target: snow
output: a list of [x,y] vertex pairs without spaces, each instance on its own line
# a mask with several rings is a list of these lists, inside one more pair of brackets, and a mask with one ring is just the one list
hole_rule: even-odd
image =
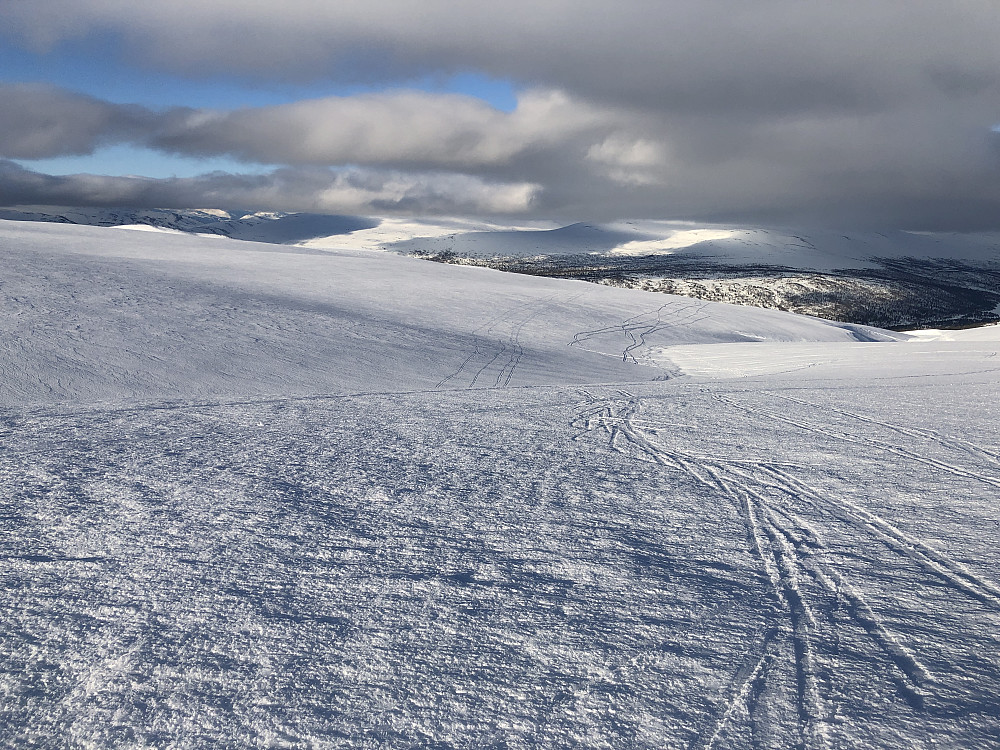
[[1,454],[0,743],[13,747],[568,747],[715,748],[996,747],[1000,729],[1000,505],[996,332],[900,335],[763,310],[349,250],[337,252],[90,227],[0,222],[0,412],[5,448]]
[[146,231],[176,231],[279,244],[294,244],[322,236],[344,235],[376,226],[380,221],[364,217],[294,213],[290,214],[269,212],[232,213],[217,209],[190,209],[186,210],[73,208],[24,206],[15,208],[0,209],[0,219],[15,221],[49,222],[136,229],[147,227]]
[[499,225],[494,223],[457,218],[449,219],[410,219],[394,217],[380,218],[376,226],[343,234],[328,236],[319,236],[297,243],[307,247],[343,249],[385,250],[397,243],[415,240],[422,241],[439,241],[459,234],[524,231],[530,232],[536,230],[535,226]]
[[160,227],[142,224],[120,224],[112,228],[127,230],[153,232],[175,234],[184,234],[183,230]]
[[92,227],[10,222],[3,225],[4,283],[0,288],[0,322],[11,338],[0,356],[0,405],[137,398],[148,399],[249,395],[281,395],[488,385],[499,381],[512,386],[656,377],[666,372],[656,366],[630,367],[644,346],[743,341],[756,336],[773,341],[850,341],[864,335],[865,329],[780,313],[527,276],[357,251],[331,251],[155,233],[141,235]]
[[87,225],[148,225],[194,233],[209,233],[250,241],[298,245],[315,249],[358,249],[422,255],[448,254],[468,259],[525,258],[591,255],[606,256],[672,255],[681,260],[728,266],[780,266],[805,271],[862,270],[880,267],[876,259],[916,258],[929,259],[944,258],[979,265],[1000,263],[1000,233],[834,231],[814,228],[749,226],[661,220],[633,220],[604,223],[584,222],[562,226],[541,220],[508,224],[459,217],[445,218],[334,216],[317,214],[260,212],[236,213],[214,209],[171,210],[161,209],[97,209],[26,206],[0,209],[0,220],[54,222]]
[[994,334],[992,338],[968,336],[917,337],[916,341],[904,347],[888,347],[875,343],[858,343],[846,345],[838,343],[723,344],[711,346],[677,346],[666,348],[652,347],[644,353],[642,363],[674,365],[687,375],[717,379],[738,378],[796,372],[801,380],[852,378],[858,372],[877,368],[878,374],[870,377],[891,378],[904,377],[916,367],[921,378],[930,378],[994,372],[1000,367],[996,357],[1000,337]]
[[705,242],[728,239],[738,234],[735,230],[701,229],[692,230],[676,230],[664,238],[649,240],[636,240],[630,241],[616,247],[611,251],[611,255],[628,255],[637,256],[661,254],[671,254],[676,250]]
[[558,228],[473,231],[432,237],[416,237],[395,242],[385,246],[386,250],[399,253],[435,255],[445,253],[452,253],[457,257],[479,259],[502,257],[546,257],[567,255],[598,254],[608,253],[619,245],[635,239],[637,235],[633,232],[596,224],[578,223]]
[[1000,324],[991,324],[968,329],[946,330],[930,329],[910,331],[907,334],[920,340],[933,341],[980,342],[1000,342]]
[[879,267],[877,259],[914,258],[929,259],[944,258],[977,264],[995,264],[1000,258],[1000,235],[994,233],[839,232],[813,229],[702,224],[671,221],[627,221],[608,223],[581,223],[560,227],[449,226],[437,231],[422,231],[417,223],[383,220],[387,227],[309,242],[305,244],[327,247],[363,245],[400,253],[434,255],[449,253],[457,257],[474,259],[556,257],[585,255],[638,257],[669,254],[677,259],[722,265],[775,266],[818,272],[849,269],[870,269]]

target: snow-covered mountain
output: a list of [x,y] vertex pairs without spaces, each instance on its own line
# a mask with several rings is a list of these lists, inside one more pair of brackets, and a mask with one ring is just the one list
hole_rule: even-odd
[[0,222],[0,416],[4,446],[0,454],[0,745],[15,747],[462,747],[808,748],[997,747],[1000,627],[998,327],[911,336],[766,310],[356,250],[334,251],[82,226]]
[[463,219],[414,219],[207,211],[147,211],[37,208],[0,210],[0,218],[191,232],[256,241],[298,245],[323,250],[350,248],[391,252],[451,263],[478,265],[528,274],[571,278],[732,303],[798,312],[840,321],[901,328],[941,325],[961,326],[1000,320],[1000,233],[835,232],[811,229],[697,225],[685,222],[637,221],[597,224],[507,226]]
[[0,219],[10,220],[136,229],[156,229],[188,233],[215,235],[237,239],[282,244],[293,244],[321,236],[331,237],[377,226],[380,221],[362,217],[295,213],[251,212],[234,213],[216,209],[191,209],[187,210],[18,207],[0,209]]
[[97,226],[153,227],[194,233],[215,234],[251,241],[304,245],[312,248],[381,250],[420,256],[450,256],[461,259],[492,260],[593,255],[626,258],[664,256],[722,265],[786,267],[806,271],[873,268],[879,258],[949,259],[977,263],[1000,263],[1000,233],[850,232],[795,228],[771,228],[669,221],[625,221],[606,224],[578,223],[565,226],[506,226],[488,222],[459,219],[417,219],[264,212],[231,212],[214,209],[178,210],[20,207],[0,209],[0,219],[64,223]]
[[[652,345],[752,341],[827,341],[882,340],[888,333],[780,313],[520,275],[352,250],[322,252],[306,248],[255,243],[221,243],[213,238],[36,223],[4,223],[4,240],[19,250],[4,261],[3,328],[17,341],[0,388],[0,404],[69,399],[161,398],[342,392],[491,384],[527,385],[658,377],[668,373],[650,362],[635,365]],[[48,364],[40,369],[16,366],[17,357]],[[359,359],[344,355],[359,350]]]
[[[964,325],[1000,321],[1000,234],[838,232],[799,229],[698,226],[673,222],[623,222],[609,225],[578,224],[554,229],[523,229],[512,231],[479,231],[425,236],[383,244],[381,248],[447,262],[479,265],[522,273],[588,280],[618,286],[685,295],[701,299],[792,311],[842,321],[903,328],[945,324]],[[363,230],[344,237],[306,241],[309,246],[364,242],[375,230]]]
[[[670,256],[677,260],[697,261],[734,266],[772,266],[814,271],[874,268],[878,258],[943,258],[974,262],[1000,262],[1000,233],[960,234],[956,233],[866,232],[844,233],[832,231],[711,225],[699,226],[684,222],[647,222],[600,224],[579,223],[557,228],[454,232],[445,235],[421,236],[379,245],[385,249],[416,255],[450,255],[460,258],[491,260],[592,255],[625,258]],[[342,243],[349,238],[327,238],[308,241],[310,245]],[[352,234],[364,237],[364,231]]]

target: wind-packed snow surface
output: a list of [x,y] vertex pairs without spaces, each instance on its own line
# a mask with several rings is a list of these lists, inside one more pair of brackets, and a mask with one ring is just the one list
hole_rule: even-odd
[[0,457],[0,744],[12,747],[729,748],[1000,747],[1000,440],[997,405],[1000,335],[927,335],[915,338],[751,308],[355,252],[312,254],[300,249],[84,227],[5,223],[0,230],[0,398],[4,448]]

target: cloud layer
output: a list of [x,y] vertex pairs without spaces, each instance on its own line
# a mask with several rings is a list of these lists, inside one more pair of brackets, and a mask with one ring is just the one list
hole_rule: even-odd
[[192,73],[223,71],[269,77],[367,79],[411,76],[415,71],[472,69],[639,106],[681,106],[689,110],[757,109],[762,112],[877,107],[888,100],[907,98],[930,86],[956,94],[992,86],[1000,60],[1000,10],[992,0],[843,0],[837,3],[766,0],[748,3],[737,0],[507,0],[495,3],[469,3],[464,0],[374,0],[332,3],[321,0],[246,3],[242,0],[166,0],[155,3],[133,3],[126,0],[48,0],[44,5],[23,0],[0,0],[1,13],[21,39],[40,47],[94,32],[119,34],[144,61]]
[[153,179],[149,178],[88,175],[50,176],[27,169],[11,161],[0,160],[0,205],[112,206],[117,207],[198,207],[353,214],[424,213],[487,215],[522,214],[529,212],[537,187],[529,184],[494,183],[461,174],[409,173],[379,170],[333,170],[318,168],[281,168],[264,175],[240,175],[213,173],[193,178]]
[[153,114],[140,107],[115,105],[92,98],[46,86],[34,85],[0,85],[0,155],[10,158],[35,159],[61,155],[89,154],[103,144],[129,139],[147,132],[152,126]]
[[[16,41],[39,49],[88,34],[111,35],[142,64],[191,75],[234,74],[264,80],[395,81],[428,72],[478,71],[515,80],[523,87],[516,111],[503,113],[471,97],[409,92],[314,100],[276,107],[229,111],[176,109],[156,112],[39,88],[0,87],[0,156],[22,159],[87,151],[108,142],[131,142],[174,154],[229,157],[277,167],[266,180],[286,179],[300,188],[281,193],[254,187],[258,198],[315,208],[318,201],[344,212],[350,205],[451,212],[477,205],[548,218],[674,217],[713,220],[793,221],[914,228],[1000,228],[1000,104],[1000,6],[991,0],[802,2],[798,0],[653,0],[469,3],[452,0],[370,0],[364,4],[293,0],[277,3],[176,0],[143,4],[114,0],[50,0],[45,4],[0,0],[0,11]],[[241,194],[251,177],[213,177],[161,186],[177,200]],[[347,188],[329,187],[310,197],[305,193],[317,174]],[[368,179],[381,186],[371,192],[357,186]],[[199,192],[214,179],[217,193]]]
[[388,94],[325,98],[281,106],[224,112],[198,111],[169,113],[146,141],[155,148],[187,155],[229,155],[249,162],[309,165],[340,165],[346,163],[444,168],[479,168],[507,163],[527,150],[543,149],[611,124],[609,115],[575,103],[554,92],[530,92],[522,97],[514,113],[499,112],[480,100],[467,96],[404,92]]

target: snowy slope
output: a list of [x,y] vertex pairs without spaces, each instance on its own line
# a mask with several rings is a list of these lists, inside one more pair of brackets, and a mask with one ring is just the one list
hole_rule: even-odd
[[913,258],[928,259],[945,258],[978,264],[1000,264],[1000,233],[942,233],[833,231],[800,227],[761,227],[670,221],[624,221],[601,224],[584,222],[563,226],[542,222],[508,225],[458,218],[433,219],[388,217],[337,216],[298,213],[232,212],[215,209],[175,210],[21,207],[0,209],[0,219],[100,226],[150,226],[194,233],[213,234],[251,241],[301,245],[314,248],[385,250],[397,253],[479,259],[577,256],[590,254],[623,257],[674,256],[682,260],[732,266],[778,266],[808,271],[874,268],[873,259]]
[[475,265],[535,275],[577,279],[714,301],[789,311],[840,321],[894,328],[963,326],[995,322],[1000,316],[1000,233],[837,232],[817,229],[732,226],[674,221],[621,221],[608,224],[578,223],[562,227],[542,221],[513,226],[465,218],[360,217],[205,210],[60,209],[22,207],[0,210],[0,218],[190,233],[324,250],[349,249],[397,253],[456,264]]
[[21,207],[17,208],[0,208],[0,220],[23,221],[137,229],[157,229],[280,244],[294,244],[320,236],[329,238],[376,227],[381,221],[364,217],[296,213],[252,212],[232,212],[216,209],[115,209],[93,208]]
[[276,394],[280,395],[450,387],[653,379],[668,370],[634,364],[646,348],[677,343],[737,342],[761,339],[784,341],[841,341],[885,337],[883,333],[785,314],[552,280],[354,251],[328,252],[253,243],[220,243],[217,239],[119,231],[89,227],[10,222],[0,236],[5,281],[0,288],[0,322],[8,333],[8,345],[0,354],[0,405],[60,401]]
[[997,747],[1000,734],[1000,505],[997,340],[985,334],[877,342],[890,336],[791,315],[353,251],[312,255],[308,250],[96,228],[6,224],[0,234],[0,309],[3,319],[0,491],[0,743],[12,747],[546,747],[722,748]]
[[[598,255],[621,257],[673,256],[679,260],[729,266],[777,266],[805,270],[870,269],[878,266],[874,259],[895,258],[944,258],[977,263],[1000,263],[1000,233],[960,234],[956,233],[868,232],[846,233],[811,229],[747,227],[647,221],[604,224],[580,223],[552,229],[531,229],[449,232],[378,243],[378,247],[395,252],[422,255],[450,254],[458,258],[480,259]],[[356,245],[353,235],[310,240],[310,247]]]

